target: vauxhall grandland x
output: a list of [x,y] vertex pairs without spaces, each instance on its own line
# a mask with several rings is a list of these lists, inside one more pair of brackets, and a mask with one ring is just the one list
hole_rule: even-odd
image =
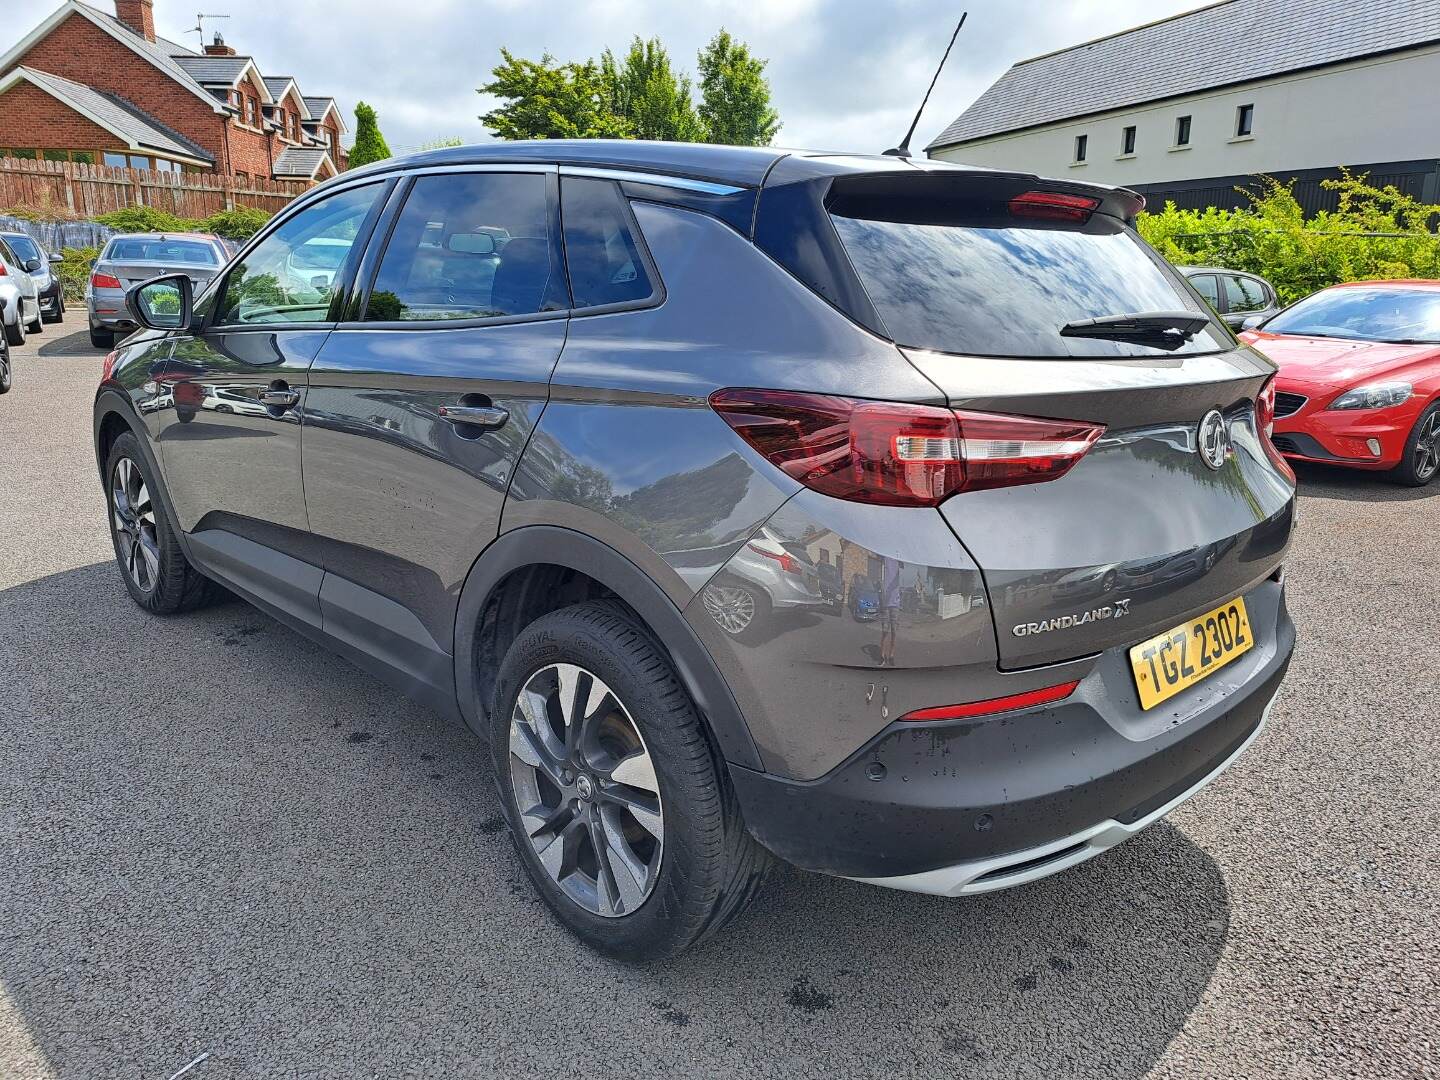
[[[142,609],[171,614],[230,591],[489,739],[501,804],[528,876],[558,919],[596,949],[631,959],[671,954],[713,933],[747,904],[775,857],[813,871],[950,897],[1029,882],[1087,859],[1157,820],[1226,768],[1258,735],[1294,648],[1281,569],[1294,514],[1294,478],[1271,442],[1274,366],[1242,344],[1131,228],[1142,199],[1125,190],[891,158],[632,142],[543,142],[435,151],[347,173],[298,199],[203,287],[178,274],[132,288],[128,303],[141,330],[107,358],[94,412],[95,445],[124,583]],[[317,275],[306,252],[325,250],[331,267]]]

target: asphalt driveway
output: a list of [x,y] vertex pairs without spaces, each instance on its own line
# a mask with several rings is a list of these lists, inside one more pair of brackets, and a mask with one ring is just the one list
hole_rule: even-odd
[[239,602],[170,620],[143,615],[128,600],[114,565],[90,446],[89,409],[101,362],[74,313],[15,353],[16,388],[0,404],[0,1077],[167,1077],[206,1053],[186,1077],[555,1076],[1300,1077],[1440,1075],[1440,652],[1434,645],[1440,581],[1440,485],[1422,494],[1364,477],[1307,471],[1289,582],[1301,647],[1268,732],[1238,765],[1171,818],[1098,860],[1018,891],[948,902],[786,871],[747,918],[706,948],[668,964],[632,969],[589,954],[548,920],[511,850],[477,741]]

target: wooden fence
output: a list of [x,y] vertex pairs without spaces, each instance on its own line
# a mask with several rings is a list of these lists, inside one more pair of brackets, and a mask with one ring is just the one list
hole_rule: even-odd
[[54,161],[8,158],[0,158],[0,210],[16,208],[37,212],[53,218],[87,219],[129,206],[150,206],[184,218],[203,219],[218,211],[244,206],[275,212],[309,188],[305,183],[254,178],[246,180],[209,173],[151,171]]

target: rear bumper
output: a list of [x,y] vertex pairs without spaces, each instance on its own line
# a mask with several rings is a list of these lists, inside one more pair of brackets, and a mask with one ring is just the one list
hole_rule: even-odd
[[116,330],[133,330],[136,326],[127,308],[123,291],[106,290],[92,292],[87,298],[87,306],[90,325],[94,328]]
[[1020,883],[1083,860],[1142,828],[1199,789],[1238,756],[1257,733],[1289,663],[1295,639],[1279,582],[1268,580],[1246,594],[1257,643],[1249,653],[1149,713],[1141,713],[1123,648],[1103,655],[1070,698],[1054,706],[968,721],[892,723],[858,753],[818,781],[796,781],[732,766],[731,773],[747,823],[755,836],[779,857],[806,869],[909,888],[956,894]]

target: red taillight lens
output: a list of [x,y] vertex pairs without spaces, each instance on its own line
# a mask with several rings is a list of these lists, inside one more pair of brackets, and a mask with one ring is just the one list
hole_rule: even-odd
[[1266,453],[1279,470],[1292,483],[1297,482],[1293,468],[1275,446],[1272,439],[1274,428],[1276,399],[1275,376],[1272,375],[1266,382],[1257,396],[1255,406],[1257,427]]
[[1050,687],[986,700],[922,709],[902,715],[899,719],[903,721],[926,721],[960,719],[1011,711],[1056,702],[1069,697],[1079,685],[1078,680]]
[[3,263],[0,263],[0,276],[8,276],[8,271],[6,267]]
[[1090,197],[1054,192],[1031,191],[1011,199],[1008,205],[1012,216],[1050,220],[1071,221],[1085,221],[1100,204],[1100,200]]
[[112,275],[101,273],[94,273],[91,278],[91,284],[93,288],[117,289],[123,288],[122,284],[118,278]]
[[1103,433],[1103,425],[949,410],[943,408],[782,391],[742,389],[718,391],[710,397],[711,406],[758,452],[799,482],[824,494],[852,501],[891,506],[934,506],[957,492],[1053,480],[1065,474]]
[[784,572],[795,575],[800,575],[804,572],[801,563],[791,554],[784,552],[773,552],[755,543],[747,544],[748,549],[778,563]]

